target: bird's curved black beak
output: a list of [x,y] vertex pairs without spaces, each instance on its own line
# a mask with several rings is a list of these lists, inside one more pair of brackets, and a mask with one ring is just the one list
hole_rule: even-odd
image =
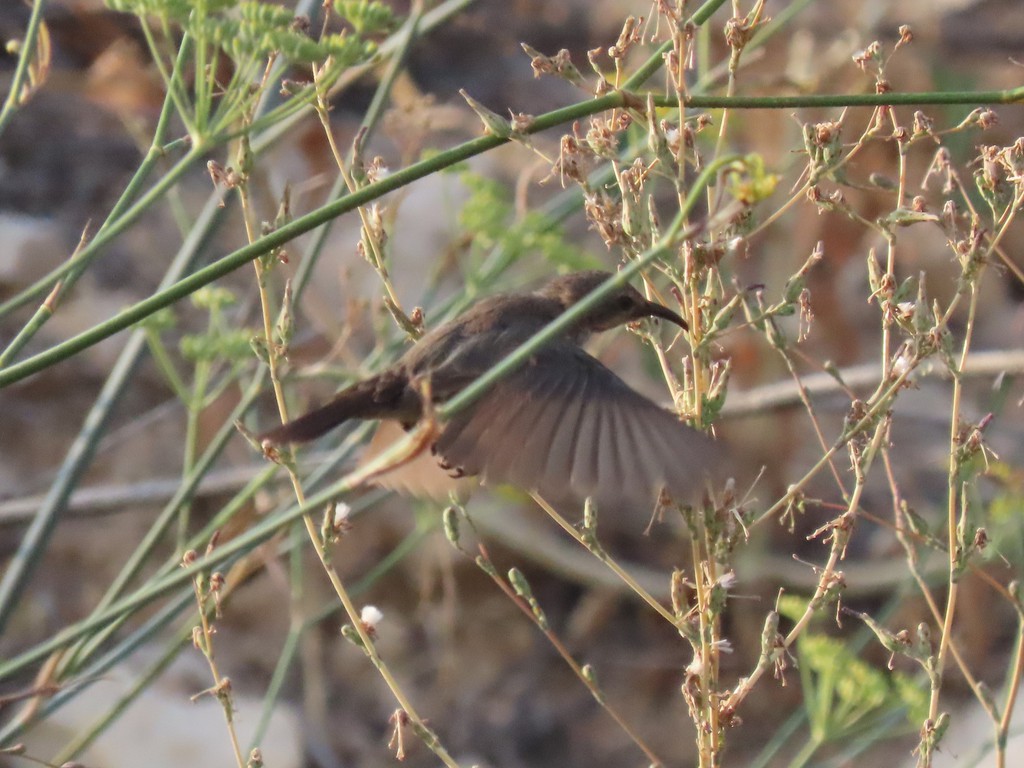
[[682,317],[670,309],[653,301],[647,301],[643,308],[643,312],[644,316],[657,317],[671,322],[684,330],[688,330],[688,325]]

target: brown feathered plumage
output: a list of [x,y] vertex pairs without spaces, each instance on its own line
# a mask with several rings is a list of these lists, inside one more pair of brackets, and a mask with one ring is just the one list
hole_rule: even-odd
[[[589,495],[601,506],[640,506],[648,510],[663,487],[677,499],[689,497],[719,460],[716,443],[633,390],[580,346],[589,334],[648,317],[660,317],[685,328],[686,324],[676,313],[647,299],[626,285],[611,294],[561,336],[534,354],[525,365],[508,376],[445,424],[433,448],[434,461],[401,468],[382,479],[384,485],[410,491],[425,490],[435,496],[441,490],[413,477],[438,462],[453,474],[479,475],[488,483],[510,483],[556,501],[581,500]],[[329,403],[261,436],[272,443],[308,441],[349,419],[390,419],[409,429],[423,414],[419,382],[428,377],[433,400],[443,404],[612,275],[591,270],[558,277],[534,293],[505,294],[484,299],[453,320],[426,334],[389,369],[340,391]],[[370,452],[379,452],[385,440],[376,438]]]

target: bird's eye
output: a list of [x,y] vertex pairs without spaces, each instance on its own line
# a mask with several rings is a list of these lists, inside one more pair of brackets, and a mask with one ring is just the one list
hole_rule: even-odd
[[620,296],[617,302],[620,309],[625,311],[626,310],[631,310],[634,306],[634,302],[632,297],[627,294],[623,294],[625,295]]

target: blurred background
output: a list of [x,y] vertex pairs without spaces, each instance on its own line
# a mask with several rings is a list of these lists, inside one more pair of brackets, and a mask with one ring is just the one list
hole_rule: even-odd
[[[641,765],[643,756],[573,675],[541,633],[439,530],[441,504],[361,495],[369,509],[334,549],[334,562],[361,602],[381,608],[380,651],[451,753],[464,765],[525,766]],[[48,81],[0,133],[0,298],[10,298],[68,258],[84,232],[104,219],[143,157],[164,95],[134,17],[109,10],[98,0],[51,0],[43,11],[53,52]],[[271,709],[260,744],[271,766],[380,764],[388,759],[395,702],[361,652],[339,638],[340,613],[313,620],[337,601],[311,552],[304,559],[273,558],[232,596],[217,624],[217,661],[231,681],[242,740]],[[588,74],[587,50],[613,45],[627,15],[648,15],[651,4],[619,0],[481,0],[415,42],[365,157],[381,156],[392,171],[481,132],[459,89],[497,112],[539,114],[583,99],[582,92],[554,77],[535,79],[521,41],[549,55],[564,47]],[[577,660],[595,665],[607,697],[667,765],[696,765],[692,728],[679,684],[692,654],[685,643],[520,494],[485,488],[467,506],[499,569],[522,568],[557,634]],[[781,31],[745,60],[738,93],[864,93],[874,86],[850,57],[876,39],[889,53],[906,23],[915,36],[886,66],[894,91],[1000,90],[1024,83],[1024,17],[1016,0],[868,0],[858,3],[765,3],[768,18],[793,13]],[[146,355],[117,403],[105,435],[0,641],[0,656],[13,657],[90,613],[179,483],[187,418],[158,365]],[[481,280],[487,230],[466,224],[494,196],[511,214],[505,228],[558,201],[562,189],[539,154],[555,157],[565,128],[535,136],[537,154],[515,143],[475,158],[462,170],[421,179],[387,199],[391,277],[403,309],[423,307],[428,327],[457,298],[534,286],[559,268],[614,266],[619,260],[577,210],[563,219],[564,240]],[[992,542],[982,567],[963,579],[954,637],[979,680],[1001,692],[1018,630],[1016,613],[988,584],[1018,578],[1022,551],[1024,283],[1002,264],[985,274],[972,345],[982,368],[967,381],[962,409],[967,422],[998,414],[984,437],[1002,463],[976,490],[977,513]],[[869,249],[886,249],[875,230],[801,200],[726,258],[737,286],[761,285],[773,297],[821,241],[825,256],[807,278],[814,323],[798,349],[804,372],[826,381],[814,404],[828,440],[838,434],[851,398],[820,375],[826,361],[851,374],[848,383],[866,394],[877,381],[880,326],[865,267]],[[224,765],[231,759],[220,709],[212,697],[189,699],[211,685],[206,661],[189,646],[156,668],[170,642],[167,628],[122,660],[21,736],[31,753],[49,760],[152,671],[144,693],[78,758],[88,765]],[[297,315],[288,387],[296,409],[325,400],[345,377],[371,372],[401,338],[383,304],[379,277],[357,251],[359,219],[350,213],[336,222]],[[0,391],[0,555],[12,556],[124,345],[117,335],[44,372]],[[732,361],[733,379],[717,429],[743,492],[763,467],[749,506],[767,508],[822,455],[810,423],[780,357],[752,330],[728,334],[714,356]],[[106,248],[26,351],[39,352],[151,294],[213,186],[199,168]],[[826,547],[806,537],[836,514],[826,505],[843,503],[824,473],[806,492],[822,502],[787,525],[763,524],[735,556],[736,584],[723,629],[733,648],[723,659],[722,680],[730,688],[757,664],[764,618],[780,594],[811,595]],[[893,502],[882,466],[876,466],[861,504],[867,512],[847,551],[844,604],[880,617],[895,630],[930,620],[891,529]],[[944,536],[951,386],[947,378],[929,375],[900,397],[892,430],[899,484],[908,506]],[[727,731],[731,765],[793,765],[810,739],[801,673],[791,668],[785,682],[763,679],[739,712],[743,724]],[[321,205],[337,173],[321,125],[312,114],[260,157],[254,198],[262,219],[272,220],[285,184],[297,214]],[[762,218],[781,206],[803,169],[801,125],[839,117],[835,109],[733,111],[726,140],[735,152],[759,154],[781,181]],[[602,519],[605,546],[666,600],[671,568],[693,569],[682,524]],[[811,765],[848,765],[860,753],[890,764],[909,763],[919,728],[895,707],[864,717],[873,727],[815,751]],[[929,295],[947,303],[960,273],[939,227],[914,226],[899,233],[898,280],[926,272]],[[232,439],[192,505],[194,521],[210,520],[265,464],[240,436]],[[874,142],[848,167],[847,203],[868,222],[888,212],[892,192],[866,182],[873,173],[892,176],[897,153],[891,143]],[[624,331],[597,344],[601,359],[653,398],[669,400],[650,351]],[[995,106],[998,123],[947,137],[954,163],[968,180],[980,145],[1008,146],[1024,133],[1024,108]],[[973,730],[970,688],[951,665],[942,699],[965,739],[945,757],[983,754],[992,728]],[[332,103],[331,130],[347,152],[377,85],[369,75]],[[854,620],[822,616],[820,630],[857,642],[862,658],[883,672],[889,654]],[[213,439],[240,398],[231,387],[205,407],[195,426],[200,447]],[[907,159],[911,192],[941,210],[941,181],[919,187],[935,153],[919,146]],[[231,206],[203,250],[212,260],[244,244],[244,228]],[[254,326],[252,274],[242,269],[221,282],[239,298],[235,318]],[[241,528],[290,496],[287,486],[269,484],[231,525]],[[5,41],[24,35],[29,7],[0,3],[0,33]],[[722,35],[727,7],[713,18],[705,56],[712,63],[728,61]],[[970,107],[923,107],[939,130],[957,125]],[[291,637],[295,655],[269,708],[263,701]],[[1021,274],[1024,227],[1016,224],[1001,243]],[[269,394],[245,421],[254,431],[274,424]],[[436,759],[408,733],[408,765],[436,765]],[[175,333],[195,332],[205,316],[183,305]],[[0,320],[0,338],[11,339],[30,314],[27,309]],[[920,564],[940,594],[946,575],[941,557]],[[846,138],[853,142],[871,113],[851,109]],[[33,687],[28,671],[8,681],[3,696]],[[17,57],[0,55],[6,93]],[[316,468],[320,447],[299,457],[304,471]],[[926,689],[912,664],[901,658],[895,666]],[[965,329],[962,312],[950,321],[954,334]],[[171,556],[176,543],[169,536],[158,551]],[[896,110],[909,125],[913,109]]]

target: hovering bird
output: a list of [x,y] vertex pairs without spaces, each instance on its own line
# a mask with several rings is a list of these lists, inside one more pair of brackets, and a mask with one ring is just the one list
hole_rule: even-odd
[[[559,502],[592,498],[600,508],[633,506],[649,511],[664,489],[676,500],[688,500],[719,461],[716,442],[630,388],[624,381],[583,349],[582,345],[591,334],[645,318],[661,318],[687,330],[687,324],[677,313],[648,299],[627,284],[612,292],[566,330],[442,426],[429,455],[377,478],[380,484],[417,494],[445,495],[447,486],[421,478],[424,460],[453,477],[478,475],[488,484],[510,484]],[[341,390],[326,404],[260,436],[261,442],[275,444],[309,441],[350,420],[382,420],[382,426],[369,448],[372,455],[391,443],[399,428],[410,430],[425,413],[422,382],[428,380],[433,403],[445,403],[613,275],[597,270],[576,272],[554,278],[536,292],[508,293],[483,299],[456,318],[427,333],[386,370]]]

